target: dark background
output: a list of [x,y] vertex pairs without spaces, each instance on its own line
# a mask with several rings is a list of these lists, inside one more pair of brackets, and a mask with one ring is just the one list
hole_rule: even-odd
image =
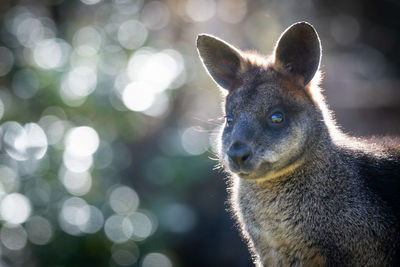
[[395,1],[313,1],[177,0],[157,1],[135,0],[95,0],[13,1],[1,0],[0,5],[0,149],[0,244],[1,266],[252,266],[249,254],[228,211],[225,174],[213,169],[215,164],[212,141],[221,122],[220,93],[201,65],[195,47],[196,34],[205,32],[215,35],[243,49],[255,49],[263,54],[271,53],[275,42],[283,30],[295,22],[304,20],[313,24],[319,33],[323,48],[321,69],[324,73],[323,87],[328,101],[344,131],[359,136],[382,135],[398,135],[400,131],[399,42],[399,3]]

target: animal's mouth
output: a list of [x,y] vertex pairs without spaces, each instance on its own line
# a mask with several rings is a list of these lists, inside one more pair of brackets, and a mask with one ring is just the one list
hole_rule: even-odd
[[243,171],[238,171],[234,172],[236,175],[243,179],[250,180],[258,179],[264,175],[266,171],[264,170],[254,169],[256,170],[248,171],[249,172]]
[[252,164],[247,164],[244,166],[239,166],[235,164],[230,161],[228,161],[228,167],[230,171],[240,176],[249,176],[254,170],[254,168]]
[[[269,175],[274,172],[275,172],[274,168],[276,164],[256,157],[253,155],[246,158],[241,156],[239,161],[228,154],[227,153],[225,159],[227,169],[238,176],[243,179],[250,180],[256,180]],[[279,168],[277,171],[279,172]]]
[[267,180],[271,180],[277,177],[286,175],[291,172],[299,166],[303,162],[300,160],[294,162],[277,169],[275,169],[273,164],[269,162],[262,162],[258,164],[254,162],[252,162],[251,166],[249,165],[244,168],[238,169],[233,166],[229,166],[230,171],[234,173],[239,177],[246,180],[261,181]]
[[250,162],[244,166],[242,166],[238,167],[237,165],[233,164],[230,162],[228,162],[228,167],[231,172],[234,173],[241,178],[246,179],[257,179],[257,177],[260,177],[269,172],[271,167],[268,163],[257,164],[254,162]]

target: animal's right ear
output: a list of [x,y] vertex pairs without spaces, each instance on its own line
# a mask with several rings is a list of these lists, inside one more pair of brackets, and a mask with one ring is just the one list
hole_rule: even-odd
[[223,88],[229,90],[233,89],[240,81],[241,75],[244,71],[245,67],[244,60],[239,50],[227,43],[215,37],[206,34],[202,34],[197,36],[197,49],[204,65],[210,75],[215,81],[218,84]]
[[278,66],[284,68],[285,70],[302,78],[304,85],[306,85],[310,82],[317,70],[318,70],[321,58],[321,44],[317,33],[311,24],[304,22],[300,22],[294,24],[287,29],[285,31],[281,36],[275,48],[275,62],[278,63]]

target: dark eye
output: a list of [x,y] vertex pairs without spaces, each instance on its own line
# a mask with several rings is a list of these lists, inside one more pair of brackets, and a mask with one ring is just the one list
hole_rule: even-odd
[[229,116],[226,116],[226,122],[228,126],[232,124],[233,122],[233,118]]
[[280,112],[276,112],[272,114],[271,118],[271,122],[274,123],[279,123],[283,122],[284,118],[282,113]]

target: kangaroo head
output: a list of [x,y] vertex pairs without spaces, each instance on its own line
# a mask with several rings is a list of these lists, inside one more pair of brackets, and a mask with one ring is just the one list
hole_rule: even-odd
[[256,180],[276,177],[296,167],[302,160],[305,152],[321,130],[322,114],[311,92],[311,81],[318,70],[321,56],[320,40],[314,28],[306,22],[301,22],[293,25],[283,32],[276,45],[273,55],[269,57],[260,56],[252,52],[244,52],[217,38],[209,35],[199,35],[197,41],[198,52],[206,69],[215,82],[227,92],[225,100],[225,114],[226,120],[222,129],[219,156],[221,161],[227,169],[243,178]]

